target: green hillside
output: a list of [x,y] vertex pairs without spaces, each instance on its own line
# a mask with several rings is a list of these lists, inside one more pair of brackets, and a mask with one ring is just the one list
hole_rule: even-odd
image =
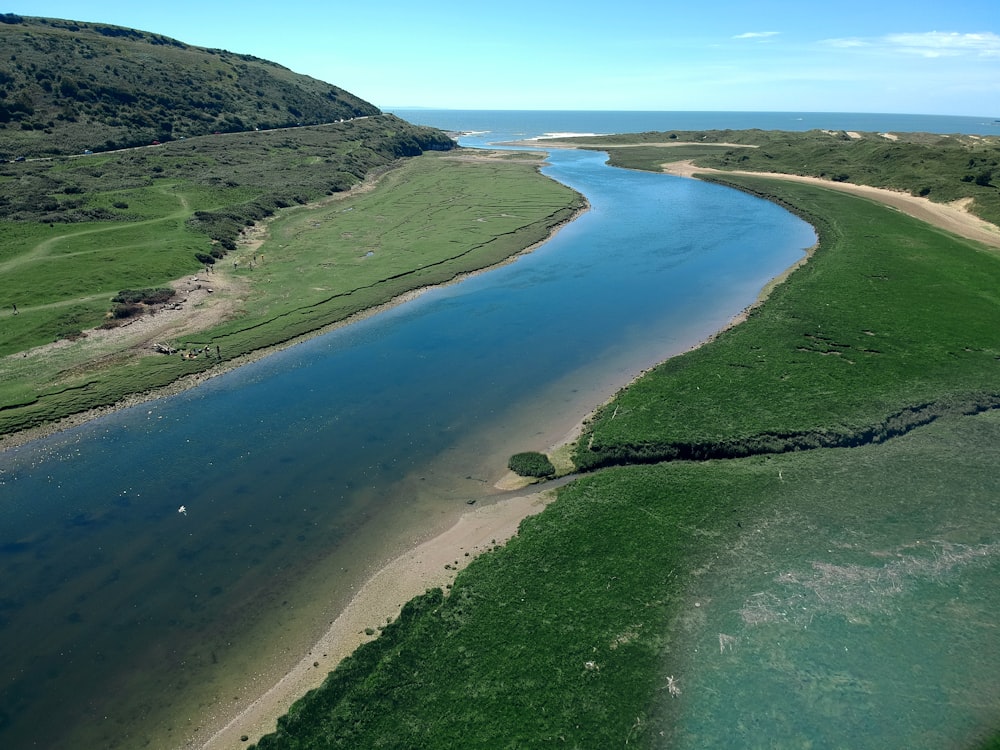
[[379,114],[378,108],[337,87],[252,56],[193,46],[158,34],[102,24],[28,17],[0,13],[0,148],[0,159],[80,153],[86,150],[100,151],[208,134],[324,123]]

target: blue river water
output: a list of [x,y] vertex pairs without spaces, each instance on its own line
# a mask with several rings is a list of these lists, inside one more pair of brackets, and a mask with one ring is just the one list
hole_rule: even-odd
[[[81,736],[105,746],[132,747],[130,733],[145,714],[177,700],[245,656],[253,631],[269,620],[327,616],[328,610],[308,609],[319,584],[334,602],[344,598],[377,555],[365,548],[393,549],[392,534],[411,523],[432,528],[473,499],[488,499],[511,451],[541,448],[644,368],[700,342],[751,303],[766,282],[799,259],[816,238],[810,226],[776,206],[732,190],[688,180],[608,168],[601,153],[555,151],[543,172],[585,194],[593,207],[540,248],[512,263],[420,295],[414,300],[266,357],[181,394],[137,406],[0,455],[0,747],[78,747]],[[408,120],[479,133],[462,140],[469,145],[554,132],[600,132],[650,129],[645,118],[608,119],[607,113],[520,115],[407,112]],[[348,549],[353,564],[341,566]]]

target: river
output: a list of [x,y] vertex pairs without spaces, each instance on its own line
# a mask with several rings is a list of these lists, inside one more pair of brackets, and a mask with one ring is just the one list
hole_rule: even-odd
[[267,357],[176,396],[145,404],[0,454],[0,657],[0,746],[17,747],[141,746],[134,731],[146,715],[210,692],[263,661],[280,666],[299,659],[296,644],[317,634],[375,564],[453,519],[470,499],[488,500],[511,452],[545,447],[638,372],[705,339],[753,301],[764,283],[798,260],[815,239],[812,228],[780,208],[737,191],[672,177],[610,169],[600,153],[554,151],[544,172],[586,194],[593,208],[539,249],[509,265],[425,293],[410,302]]

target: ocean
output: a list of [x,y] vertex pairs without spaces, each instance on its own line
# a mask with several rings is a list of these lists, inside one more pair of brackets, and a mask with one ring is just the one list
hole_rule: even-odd
[[447,110],[398,108],[387,110],[412,123],[432,126],[451,131],[517,137],[530,137],[560,133],[603,134],[677,130],[754,129],[800,131],[815,129],[844,130],[863,132],[922,132],[948,134],[1000,135],[1000,115],[978,117],[902,114],[791,112],[688,112],[590,111]]

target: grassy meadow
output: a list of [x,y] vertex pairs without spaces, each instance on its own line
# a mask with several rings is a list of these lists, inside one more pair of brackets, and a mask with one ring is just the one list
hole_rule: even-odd
[[534,178],[533,164],[504,158],[469,161],[431,153],[383,176],[376,191],[314,207],[289,210],[270,225],[270,238],[256,253],[264,258],[251,270],[246,252],[234,255],[243,259],[236,273],[254,289],[245,302],[246,315],[207,333],[198,341],[220,343],[224,348],[253,349],[309,331],[386,302],[412,289],[448,282],[463,273],[494,265],[545,239],[553,227],[569,219],[581,205],[572,192],[552,181]]
[[[878,204],[829,190],[770,179],[726,176],[720,180],[790,206],[818,228],[820,247],[745,322],[691,353],[670,360],[622,391],[589,422],[575,452],[576,465],[591,470],[563,488],[546,511],[523,522],[518,537],[472,561],[446,594],[436,589],[409,603],[400,618],[331,673],[322,687],[304,696],[257,746],[260,750],[354,747],[492,748],[561,745],[583,748],[693,746],[720,731],[717,741],[801,748],[818,739],[812,720],[845,726],[858,747],[995,747],[1000,709],[990,660],[972,645],[992,640],[996,600],[977,600],[971,580],[995,580],[997,538],[995,448],[1000,440],[1000,348],[1000,253],[947,234]],[[725,656],[739,638],[717,633],[697,594],[714,581],[770,581],[785,565],[846,576],[808,602],[796,600],[797,618],[818,619],[875,651],[856,671],[881,662],[878,648],[900,651],[907,640],[950,638],[947,654],[919,697],[911,671],[895,672],[896,662],[862,678],[845,667],[817,666],[830,644],[801,637],[802,651],[789,651],[780,630],[772,658],[744,689],[727,669],[710,663],[713,647]],[[870,723],[884,710],[895,721],[883,737],[852,716],[856,704]],[[650,165],[698,155],[651,146],[642,159]],[[913,712],[911,698],[926,707],[940,703],[956,723],[949,728],[928,708]],[[779,734],[754,734],[760,711],[776,722]],[[698,660],[683,646],[698,636],[711,643]],[[735,691],[745,710],[720,696]],[[932,540],[929,560],[920,541]]]
[[970,240],[958,239],[875,202],[816,187],[772,180],[726,176],[725,181],[795,207],[819,230],[819,249],[788,283],[775,287],[766,304],[752,311],[749,321],[720,335],[712,345],[662,364],[603,408],[589,426],[577,453],[578,466],[685,458],[725,457],[882,440],[945,413],[970,413],[999,405],[997,327],[1000,322],[1000,253]]

